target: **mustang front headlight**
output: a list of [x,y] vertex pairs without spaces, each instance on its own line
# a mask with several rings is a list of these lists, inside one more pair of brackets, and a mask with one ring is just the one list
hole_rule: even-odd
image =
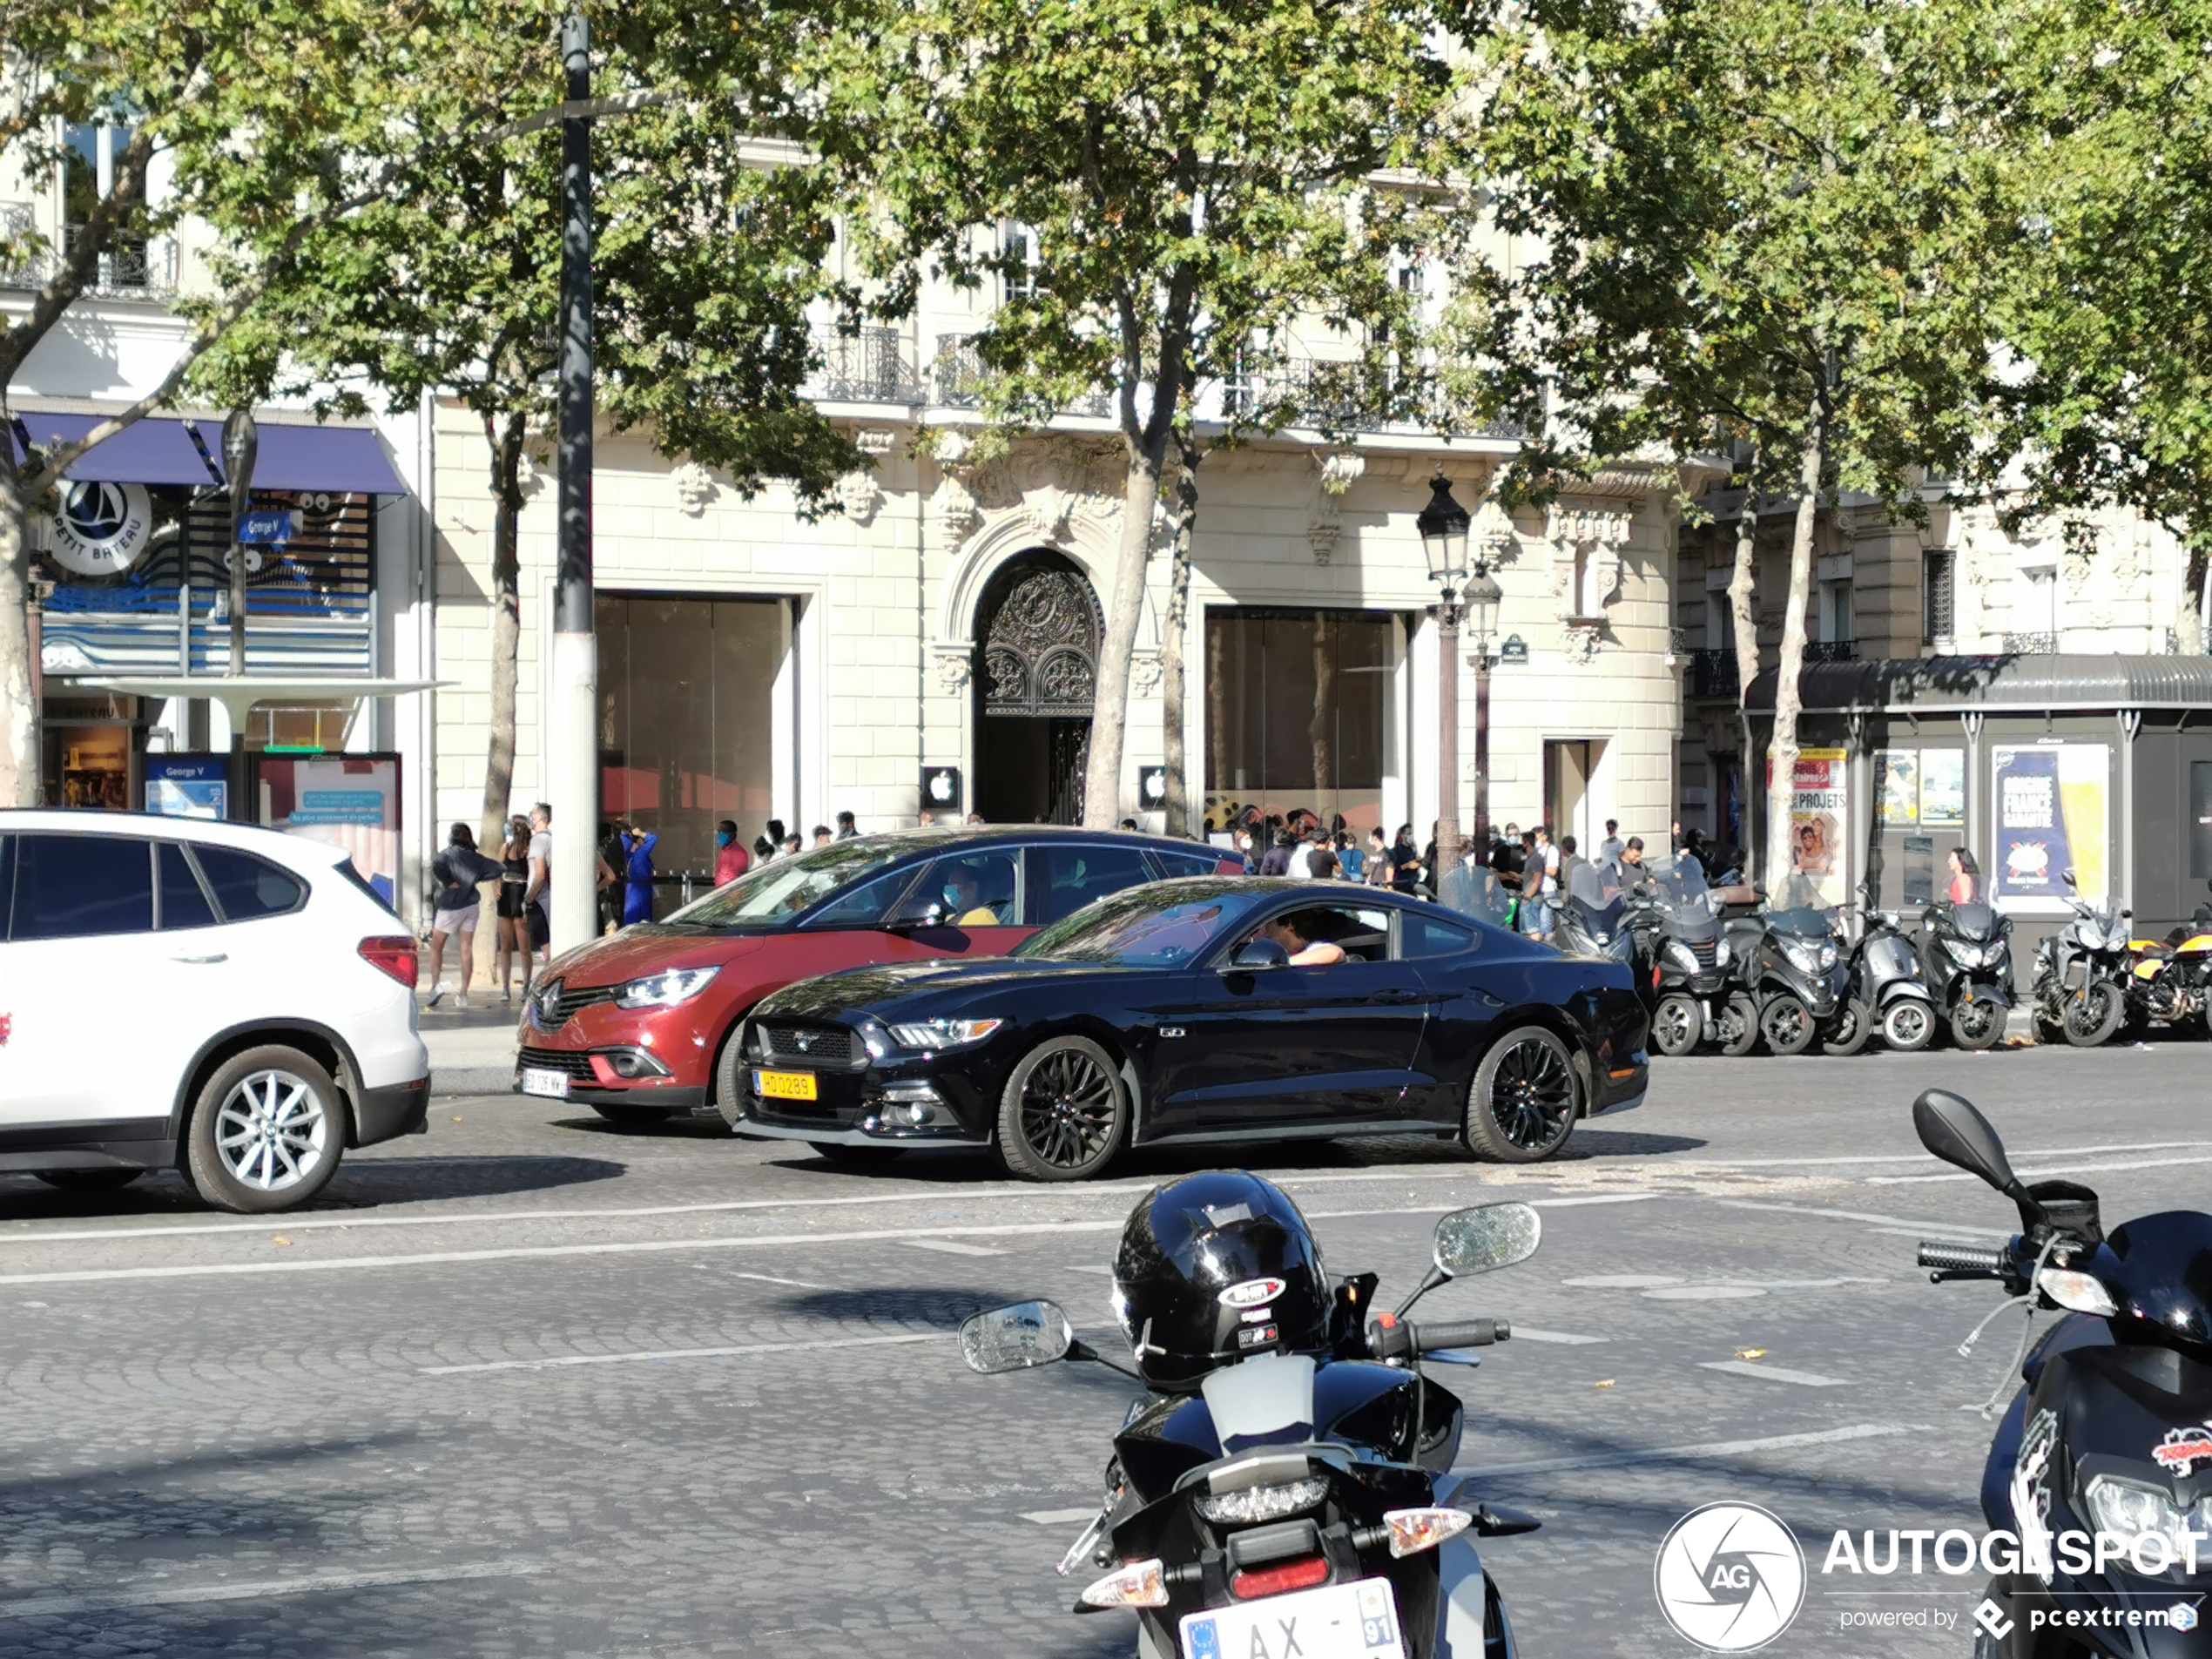
[[2101,1474],[2087,1482],[2083,1501],[2097,1529],[2123,1541],[2132,1551],[2139,1539],[2160,1536],[2167,1544],[2169,1561],[2186,1561],[2190,1556],[2187,1538],[2193,1530],[2197,1535],[2197,1554],[2207,1554],[2207,1531],[2212,1521],[2202,1501],[2189,1510],[2177,1509],[2163,1492]]
[[926,1022],[894,1024],[888,1028],[900,1045],[913,1050],[937,1051],[972,1045],[988,1037],[1004,1023],[1002,1020],[939,1019]]
[[1253,1487],[1221,1494],[1202,1494],[1194,1499],[1194,1506],[1206,1521],[1218,1524],[1245,1525],[1291,1516],[1318,1505],[1326,1494],[1329,1484],[1325,1477],[1301,1479],[1280,1484]]
[[616,998],[619,1008],[636,1008],[677,1006],[698,995],[718,974],[718,966],[670,969],[623,984]]

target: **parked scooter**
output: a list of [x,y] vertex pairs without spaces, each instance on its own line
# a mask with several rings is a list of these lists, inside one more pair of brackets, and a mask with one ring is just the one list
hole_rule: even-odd
[[[2100,908],[2071,894],[2067,900],[2074,914],[2072,921],[2040,942],[2033,974],[2038,1040],[2049,1043],[2061,1037],[2074,1046],[2094,1047],[2101,1044],[2119,1028],[2125,1015],[2131,974],[2128,909]],[[2062,873],[2068,889],[2078,887],[2074,870]]]
[[1836,911],[1823,900],[1811,880],[1794,872],[1767,903],[1756,942],[1739,958],[1739,981],[1756,1005],[1757,1034],[1775,1055],[1803,1054],[1825,1031],[1832,1031],[1843,1010],[1846,982]]
[[2182,1658],[2212,1654],[2212,1619],[2204,1608],[2212,1557],[2205,1530],[2212,1439],[2205,1420],[2212,1391],[2212,1305],[2202,1264],[2212,1251],[2212,1216],[2177,1210],[2137,1217],[2104,1236],[2095,1192],[2071,1181],[2021,1182],[2010,1168],[2000,1137],[1967,1101],[1932,1089],[1914,1102],[1914,1127],[1930,1153],[1979,1177],[2015,1203],[2022,1230],[2000,1248],[1923,1242],[1917,1258],[1933,1280],[1988,1279],[2034,1310],[2062,1310],[2067,1315],[2023,1352],[2022,1386],[2000,1423],[1983,1474],[1980,1501],[1995,1545],[2009,1534],[2019,1553],[1988,1585],[1993,1614],[1977,1617],[1976,1659]]
[[2012,921],[1985,902],[1973,902],[1932,905],[1923,914],[1922,968],[1938,1009],[1946,1020],[1953,1039],[1962,1049],[1988,1049],[2002,1038],[2013,998],[2013,967],[2011,955]]
[[1585,862],[1577,863],[1566,881],[1564,896],[1554,922],[1553,944],[1562,954],[1629,962],[1633,959],[1635,939],[1624,921],[1628,897],[1620,882],[1618,866]]
[[1756,1012],[1746,992],[1730,992],[1730,945],[1723,934],[1702,866],[1694,857],[1654,860],[1622,873],[1632,884],[1629,923],[1636,938],[1637,981],[1651,1011],[1651,1044],[1662,1055],[1676,1056],[1692,1052],[1702,1041],[1720,1042],[1756,1034]]
[[1505,1322],[1482,1319],[1416,1325],[1405,1316],[1425,1292],[1453,1278],[1527,1260],[1541,1239],[1538,1212],[1517,1202],[1485,1205],[1446,1215],[1435,1227],[1433,1268],[1394,1312],[1369,1316],[1377,1276],[1324,1279],[1318,1250],[1294,1204],[1271,1184],[1246,1174],[1214,1171],[1151,1190],[1130,1215],[1115,1267],[1114,1305],[1133,1349],[1134,1370],[1079,1341],[1059,1306],[1038,1300],[974,1315],[960,1330],[963,1359],[976,1372],[1002,1372],[1064,1359],[1093,1361],[1144,1382],[1158,1397],[1134,1409],[1116,1437],[1103,1511],[1069,1549],[1059,1570],[1104,1572],[1082,1591],[1075,1610],[1136,1608],[1138,1656],[1356,1652],[1377,1659],[1496,1659],[1514,1651],[1505,1607],[1474,1540],[1534,1531],[1535,1519],[1478,1500],[1452,1469],[1463,1428],[1460,1400],[1421,1374],[1422,1361],[1479,1365],[1468,1350],[1507,1339]]
[[1887,1048],[1903,1053],[1926,1048],[1939,1022],[1914,943],[1898,914],[1865,907],[1862,911],[1861,933],[1847,960],[1844,1010],[1823,1049],[1831,1055],[1858,1053],[1878,1032]]
[[2129,948],[2135,959],[2129,976],[2127,1018],[2131,1029],[2159,1025],[2183,1029],[2198,1035],[2212,1035],[2212,905],[2199,904],[2192,925],[2171,930],[2163,942],[2135,941]]

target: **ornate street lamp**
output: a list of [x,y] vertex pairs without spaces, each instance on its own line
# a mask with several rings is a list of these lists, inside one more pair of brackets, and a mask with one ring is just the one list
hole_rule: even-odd
[[1473,577],[1463,594],[1474,650],[1470,657],[1476,669],[1474,833],[1479,849],[1489,840],[1489,779],[1490,671],[1494,660],[1491,649],[1503,595],[1501,586],[1489,570],[1490,543],[1484,540]]
[[1435,867],[1430,872],[1431,882],[1440,891],[1442,872],[1456,863],[1461,852],[1456,786],[1458,733],[1457,688],[1458,643],[1462,618],[1460,588],[1468,577],[1467,549],[1472,516],[1453,496],[1449,481],[1440,472],[1432,482],[1432,497],[1416,520],[1431,577],[1440,584],[1440,761]]

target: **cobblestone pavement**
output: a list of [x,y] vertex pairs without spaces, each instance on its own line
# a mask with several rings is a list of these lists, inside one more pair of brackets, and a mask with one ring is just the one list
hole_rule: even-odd
[[[0,1653],[211,1655],[1107,1655],[1130,1649],[1125,1618],[1072,1619],[1051,1567],[1079,1526],[1130,1392],[1096,1367],[980,1379],[961,1370],[948,1332],[974,1307],[1028,1293],[1060,1298],[1093,1333],[1106,1331],[1104,1264],[1126,1207],[1151,1179],[1208,1160],[1141,1157],[1089,1188],[1022,1187],[972,1157],[907,1158],[872,1176],[835,1171],[802,1149],[733,1141],[705,1120],[633,1135],[568,1108],[503,1096],[439,1101],[429,1136],[354,1156],[314,1211],[261,1223],[195,1210],[172,1177],[91,1202],[0,1177]],[[1372,1267],[1400,1290],[1422,1269],[1433,1216],[1482,1197],[1522,1196],[1544,1206],[1545,1245],[1530,1264],[1436,1293],[1436,1315],[1506,1315],[1521,1333],[1476,1372],[1443,1373],[1470,1404],[1461,1464],[1546,1527],[1485,1549],[1531,1657],[1689,1653],[1661,1624],[1649,1588],[1656,1541],[1689,1507],[1723,1497],[1764,1503],[1807,1540],[1816,1571],[1804,1615],[1771,1651],[1782,1655],[1964,1655],[1959,1629],[1844,1628],[1851,1614],[1968,1616],[1979,1580],[1838,1581],[1817,1571],[1833,1528],[1979,1527],[1973,1495],[1988,1426],[1966,1408],[2000,1385],[2019,1331],[2007,1317],[1966,1360],[1954,1345],[1993,1303],[1986,1286],[1929,1286],[1911,1263],[1916,1237],[2005,1230],[2004,1203],[1918,1152],[1906,1107],[1922,1087],[1954,1086],[1985,1106],[2028,1172],[2091,1171],[2108,1217],[2205,1202],[2204,1046],[1661,1063],[1647,1107],[1579,1131],[1569,1158],[1530,1170],[1477,1165],[1430,1143],[1381,1142],[1250,1155],[1307,1206],[1335,1270]]]

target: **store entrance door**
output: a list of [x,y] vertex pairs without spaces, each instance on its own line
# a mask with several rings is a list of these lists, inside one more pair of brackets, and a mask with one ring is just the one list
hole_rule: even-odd
[[1592,832],[1590,786],[1605,745],[1602,739],[1548,740],[1544,745],[1545,810],[1554,840],[1571,834],[1577,838],[1580,848],[1586,857],[1602,838]]
[[1080,823],[1103,617],[1084,574],[1062,555],[1040,550],[1022,555],[1000,571],[984,594],[977,617],[974,810],[990,822]]

